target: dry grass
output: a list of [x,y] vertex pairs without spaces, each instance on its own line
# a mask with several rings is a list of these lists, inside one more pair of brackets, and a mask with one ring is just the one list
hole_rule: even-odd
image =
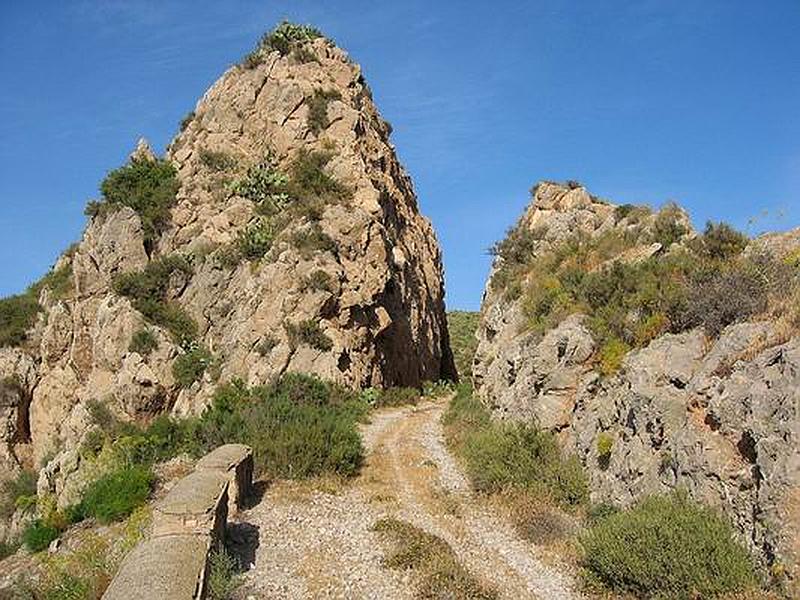
[[386,566],[395,569],[410,570],[415,573],[417,582],[417,596],[422,599],[441,600],[449,599],[458,600],[493,600],[498,597],[497,592],[486,586],[464,568],[447,542],[440,538],[408,523],[394,518],[384,518],[375,524],[374,529],[386,538],[392,548],[383,561]]

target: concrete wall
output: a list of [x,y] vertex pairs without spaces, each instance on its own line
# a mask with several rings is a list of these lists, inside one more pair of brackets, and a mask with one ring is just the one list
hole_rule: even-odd
[[228,515],[238,511],[242,502],[251,491],[253,468],[252,450],[247,446],[231,444],[220,447],[201,459],[192,473],[178,482],[155,507],[153,525],[151,536],[140,544],[127,556],[104,596],[102,600],[139,600],[143,599],[202,600],[206,593],[206,581],[211,553],[220,548],[224,540]]

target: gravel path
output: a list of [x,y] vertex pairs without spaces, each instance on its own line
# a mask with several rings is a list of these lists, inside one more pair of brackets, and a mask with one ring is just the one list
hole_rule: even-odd
[[293,599],[414,599],[414,586],[410,574],[381,567],[383,554],[380,539],[371,529],[378,518],[396,516],[445,539],[467,569],[500,592],[500,598],[555,600],[578,598],[569,577],[538,560],[536,547],[518,537],[511,526],[493,514],[471,494],[468,481],[444,446],[440,419],[447,403],[426,401],[418,406],[389,409],[374,414],[361,433],[368,453],[366,465],[354,481],[343,484],[281,482],[268,489],[258,505],[238,517],[242,542],[258,540],[252,559],[253,565],[236,597],[240,600],[268,598]]

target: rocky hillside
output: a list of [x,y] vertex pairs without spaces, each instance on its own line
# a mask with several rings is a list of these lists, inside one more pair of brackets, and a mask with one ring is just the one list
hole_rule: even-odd
[[684,211],[672,204],[655,213],[646,207],[613,204],[593,196],[576,182],[564,185],[546,182],[534,187],[531,204],[506,239],[495,246],[496,259],[483,300],[473,377],[478,394],[499,418],[533,422],[558,434],[563,446],[578,455],[588,471],[593,501],[625,506],[642,497],[682,487],[697,499],[723,509],[752,548],[774,572],[796,571],[800,558],[800,304],[798,281],[800,231],[749,240],[724,224],[709,224],[702,234],[693,231]]
[[[265,37],[243,63],[231,68],[205,93],[161,159],[142,141],[126,165],[108,175],[101,185],[102,197],[86,208],[90,219],[82,239],[59,259],[52,273],[24,294],[0,301],[0,471],[43,464],[65,447],[75,447],[91,423],[91,404],[101,403],[118,417],[142,422],[159,413],[193,414],[205,407],[218,382],[239,378],[256,385],[288,371],[310,372],[352,387],[420,386],[423,381],[455,378],[445,316],[440,248],[429,221],[420,215],[411,179],[398,161],[389,137],[392,127],[380,117],[360,69],[346,53],[313,29],[285,24]],[[48,492],[55,473],[76,468],[63,462],[63,452],[48,468],[39,490]]]

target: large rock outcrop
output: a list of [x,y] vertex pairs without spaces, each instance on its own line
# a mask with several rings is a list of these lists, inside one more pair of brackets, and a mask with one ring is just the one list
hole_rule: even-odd
[[[429,221],[420,215],[413,187],[389,140],[391,127],[379,116],[359,67],[329,40],[319,38],[301,43],[302,54],[264,51],[260,63],[233,66],[207,91],[168,148],[166,159],[176,170],[180,186],[166,226],[153,238],[139,213],[123,205],[94,213],[80,242],[60,259],[56,271],[69,274],[70,292],[55,294],[44,286],[39,297],[43,310],[21,349],[0,349],[0,412],[0,461],[12,470],[22,462],[34,465],[65,448],[74,448],[91,425],[90,402],[99,401],[120,417],[139,421],[170,410],[175,414],[198,413],[208,402],[218,382],[239,378],[255,385],[288,371],[311,372],[354,388],[370,386],[420,386],[423,381],[455,378],[446,325],[440,249]],[[268,254],[259,260],[225,261],[222,256],[259,217],[254,199],[240,195],[230,184],[266,160],[278,171],[288,172],[300,155],[325,156],[317,165],[349,195],[345,201],[324,203],[307,216],[297,212],[274,239]],[[120,274],[140,271],[161,258],[175,255],[186,258],[192,271],[170,277],[165,300],[183,310],[198,326],[194,346],[206,348],[212,358],[201,378],[190,385],[178,386],[173,370],[174,359],[191,350],[163,328],[147,320],[130,299],[114,292],[113,281]],[[131,344],[134,335],[144,328],[150,329],[152,351],[139,353]],[[315,345],[291,335],[303,323],[327,342]],[[155,160],[146,144],[141,142],[131,160]],[[310,249],[292,241],[315,237],[326,242]],[[58,471],[71,461],[57,459],[52,470]]]
[[[715,338],[698,328],[658,336],[644,346],[627,353],[618,372],[602,375],[598,366],[598,347],[586,316],[577,311],[543,331],[532,331],[526,321],[525,297],[507,293],[507,288],[489,283],[484,294],[473,377],[477,392],[499,418],[533,422],[556,433],[566,449],[579,455],[589,474],[592,499],[625,506],[644,496],[684,488],[695,498],[720,508],[734,521],[743,538],[767,563],[797,570],[800,560],[800,338],[796,329],[770,316],[729,325]],[[634,217],[638,227],[653,227],[653,216],[639,210],[637,215],[591,196],[582,187],[547,183],[538,185],[533,201],[516,227],[535,232],[531,255],[544,254],[576,234],[592,238],[614,229],[624,232]],[[783,235],[772,235],[754,240],[746,252],[766,249],[782,256],[796,249],[799,230]],[[666,255],[670,249],[646,242],[618,256],[616,260],[633,261]],[[500,257],[493,267],[493,277],[504,268]],[[695,235],[687,228],[685,241]]]

